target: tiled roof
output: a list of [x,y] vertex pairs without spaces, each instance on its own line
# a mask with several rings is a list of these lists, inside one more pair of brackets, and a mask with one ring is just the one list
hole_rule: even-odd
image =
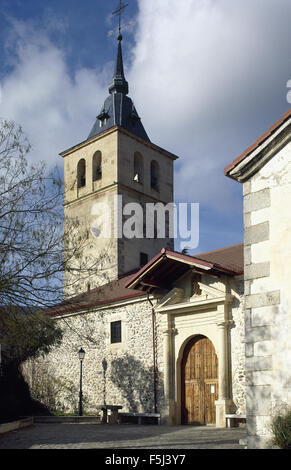
[[[175,272],[179,275],[184,273],[188,269],[187,262],[192,263],[201,261],[201,265],[210,268],[216,272],[238,275],[243,273],[243,243],[191,256],[163,249],[143,268],[124,276],[119,279],[111,281],[104,285],[82,294],[74,297],[48,310],[48,314],[52,316],[63,315],[84,310],[88,310],[94,307],[100,307],[109,305],[115,302],[137,298],[146,295],[145,291],[140,289],[138,284],[136,289],[129,288],[125,287],[141,275],[152,264],[163,255],[174,257],[176,264],[181,264],[181,269],[175,267]],[[163,267],[157,264],[156,271],[159,275],[159,270],[166,269],[166,275],[170,266]],[[161,275],[165,278],[165,274]]]
[[195,254],[194,257],[205,261],[210,262],[227,269],[232,270],[238,273],[243,273],[244,264],[243,247],[243,242],[238,244],[234,245],[211,251],[200,254]]
[[145,290],[149,292],[156,288],[169,289],[173,288],[175,281],[186,273],[190,269],[195,269],[195,271],[205,273],[212,273],[216,275],[226,274],[229,275],[239,275],[243,273],[243,243],[240,244],[192,256],[164,249],[163,249],[142,268],[130,278],[126,286],[130,288]]
[[86,309],[116,302],[145,295],[144,292],[140,292],[136,290],[125,288],[125,285],[132,276],[132,272],[131,274],[109,282],[101,286],[79,295],[71,298],[61,304],[51,308],[47,313],[50,315],[61,315]]

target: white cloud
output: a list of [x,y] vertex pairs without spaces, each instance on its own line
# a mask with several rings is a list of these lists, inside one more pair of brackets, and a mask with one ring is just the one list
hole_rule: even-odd
[[180,2],[173,0],[139,0],[139,27],[136,34],[136,46],[133,52],[133,64],[128,78],[137,107],[150,138],[156,143],[178,154],[181,158],[177,164],[176,179],[176,197],[183,199],[191,199],[218,209],[228,210],[234,207],[232,194],[235,186],[223,176],[223,168],[258,136],[258,123],[265,125],[265,117],[269,114],[268,126],[280,117],[281,110],[286,105],[286,81],[291,75],[291,58],[288,48],[291,38],[291,31],[288,23],[291,13],[291,3],[286,0],[235,0],[184,0]]
[[[136,45],[132,50],[130,66],[126,69],[130,92],[147,132],[153,142],[175,153],[181,157],[176,163],[176,197],[181,200],[190,200],[216,210],[235,210],[235,200],[239,203],[241,187],[225,178],[223,168],[280,116],[282,108],[288,106],[286,99],[286,83],[291,77],[291,58],[289,52],[291,37],[289,22],[291,11],[291,0],[182,0],[140,0],[136,31]],[[105,63],[103,69],[87,69],[69,70],[65,53],[49,39],[47,29],[40,33],[32,24],[13,21],[7,48],[12,51],[10,60],[11,70],[1,82],[2,96],[0,115],[13,119],[22,124],[33,146],[32,158],[45,160],[50,165],[60,161],[59,152],[85,139],[88,135],[106,96],[108,79],[111,74],[112,61],[109,72]],[[122,47],[130,49],[126,33]],[[58,30],[68,26],[57,23]]]
[[14,120],[22,126],[32,145],[31,158],[35,160],[44,160],[49,167],[61,163],[61,159],[58,155],[61,151],[87,138],[95,119],[104,98],[104,71],[99,72],[95,70],[79,69],[72,76],[69,72],[65,54],[49,40],[47,35],[34,29],[32,25],[13,21],[13,33],[10,37],[7,49],[13,51],[11,57],[12,71],[5,76],[1,83],[2,93],[2,100],[0,108],[0,116]]

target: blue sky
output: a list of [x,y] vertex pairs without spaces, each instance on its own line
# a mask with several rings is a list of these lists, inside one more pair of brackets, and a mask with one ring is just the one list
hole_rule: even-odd
[[[224,176],[224,167],[249,146],[288,109],[286,84],[291,77],[291,30],[290,26],[291,0],[182,0],[129,0],[124,19],[124,23],[133,22],[124,32],[123,47],[126,75],[130,88],[129,94],[134,101],[150,139],[155,143],[179,156],[175,172],[175,201],[200,202],[200,241],[196,253],[237,243],[243,240],[242,201],[242,186]],[[48,166],[62,163],[58,154],[65,149],[86,139],[108,92],[108,84],[112,77],[116,48],[116,35],[107,35],[118,24],[111,14],[118,4],[118,0],[0,0],[0,116],[17,121],[22,125],[33,146],[31,160],[45,160]]]
[[[0,70],[2,75],[6,70],[5,50],[7,39],[11,33],[11,26],[15,20],[33,24],[34,28],[46,31],[52,41],[66,53],[66,58],[72,71],[77,67],[95,67],[99,64],[103,64],[109,60],[114,52],[114,36],[107,36],[110,31],[117,26],[117,18],[111,15],[118,4],[117,0],[86,0],[82,2],[77,0],[1,0],[0,5],[1,9],[0,14],[1,58],[4,59],[4,69]],[[126,23],[134,19],[137,12],[137,1],[131,1],[123,15]]]

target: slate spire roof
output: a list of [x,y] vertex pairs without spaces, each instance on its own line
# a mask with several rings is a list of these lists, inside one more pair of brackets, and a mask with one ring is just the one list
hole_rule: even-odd
[[124,94],[127,95],[129,90],[128,87],[128,83],[125,78],[124,73],[123,61],[122,52],[121,42],[122,40],[122,35],[118,35],[118,48],[115,67],[115,71],[112,82],[111,83],[109,87],[109,92],[110,94],[117,93],[119,92]]
[[120,126],[146,141],[150,141],[145,130],[131,98],[127,96],[129,91],[128,83],[125,78],[124,72],[121,41],[123,36],[119,33],[118,40],[118,44],[114,75],[109,87],[109,95],[105,100],[104,104],[88,137],[89,138],[93,137],[115,126]]

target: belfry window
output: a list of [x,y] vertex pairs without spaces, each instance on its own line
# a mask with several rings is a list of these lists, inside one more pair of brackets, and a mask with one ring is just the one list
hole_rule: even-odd
[[160,172],[159,165],[154,159],[151,163],[151,188],[157,191],[159,191],[159,186],[160,180],[159,182],[160,176]]
[[143,182],[143,159],[142,155],[138,152],[137,151],[134,155],[134,178],[133,176],[134,181],[135,181],[142,184]]
[[102,177],[102,155],[100,151],[96,151],[94,155],[93,154],[92,169],[93,181],[96,181],[101,179]]
[[86,186],[86,164],[85,159],[81,159],[78,163],[77,170],[77,184],[78,188],[81,188]]

